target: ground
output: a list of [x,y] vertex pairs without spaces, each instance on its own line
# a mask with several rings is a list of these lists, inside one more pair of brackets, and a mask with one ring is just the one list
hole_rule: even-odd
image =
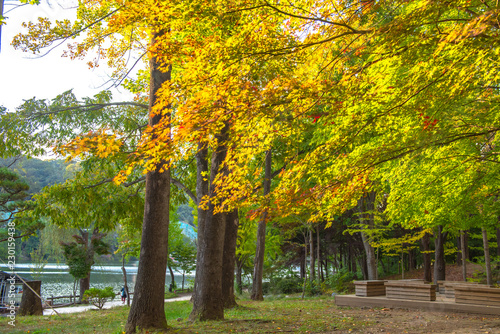
[[[349,332],[368,333],[438,333],[449,334],[453,333],[458,334],[481,333],[500,333],[500,316],[480,315],[475,315],[463,313],[447,313],[420,311],[413,309],[394,309],[346,308],[340,311],[348,318],[351,318],[352,323],[358,323],[365,319],[368,325],[361,329],[354,329]],[[448,264],[446,267],[446,280],[458,281],[462,281],[462,267]],[[475,274],[483,271],[483,266],[472,263],[467,263],[467,278],[474,278]],[[405,279],[423,278],[423,270],[420,269],[405,274]],[[386,279],[401,279],[401,275],[394,275]]]
[[500,333],[500,316],[487,316],[473,315],[462,313],[450,313],[428,312],[410,309],[381,309],[359,308],[352,309],[342,308],[339,310],[345,317],[347,322],[355,324],[363,323],[367,324],[361,328],[356,328],[356,324],[351,330],[323,332],[324,333],[387,333],[395,334],[406,333],[414,334],[421,333],[461,334],[484,333]]
[[[171,329],[168,333],[196,334],[211,333],[327,333],[345,334],[349,333],[368,334],[382,333],[387,334],[426,334],[430,333],[443,334],[470,334],[481,333],[500,334],[500,315],[478,315],[463,313],[446,313],[421,311],[413,309],[359,308],[336,307],[333,296],[327,295],[303,299],[298,294],[287,296],[269,296],[262,302],[257,302],[244,298],[238,300],[239,307],[225,311],[225,321],[218,321],[199,323],[191,323],[187,320],[193,306],[186,300],[167,303],[165,309],[168,323]],[[60,334],[121,334],[127,318],[129,307],[119,306],[112,309],[99,311],[94,310],[57,316],[23,317],[16,318],[16,327],[8,326],[8,318],[0,318],[0,333]],[[461,279],[461,268],[454,266],[447,266],[447,278]],[[422,278],[421,273],[411,272],[404,278]],[[470,266],[471,276],[479,267]]]

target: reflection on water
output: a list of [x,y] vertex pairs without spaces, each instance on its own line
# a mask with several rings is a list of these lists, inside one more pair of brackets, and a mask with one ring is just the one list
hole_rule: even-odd
[[[71,295],[73,293],[74,283],[73,277],[69,274],[67,265],[55,263],[48,263],[40,273],[38,268],[37,270],[35,265],[30,263],[16,264],[16,269],[15,273],[28,280],[42,280],[41,288],[42,296],[46,298],[53,296]],[[109,286],[113,287],[113,289],[117,294],[123,285],[123,277],[121,264],[111,265],[113,264],[107,264],[103,265],[94,265],[90,277],[90,287],[103,288]],[[129,287],[129,291],[133,292],[137,271],[137,266],[132,264],[125,266],[127,274],[127,280]],[[175,278],[176,283],[180,289],[182,282],[182,275],[177,273],[176,272]],[[186,277],[185,283],[185,287],[191,287],[193,284],[193,276]],[[0,271],[11,272],[6,265],[0,263]],[[167,288],[170,283],[170,275],[167,273],[166,282]]]

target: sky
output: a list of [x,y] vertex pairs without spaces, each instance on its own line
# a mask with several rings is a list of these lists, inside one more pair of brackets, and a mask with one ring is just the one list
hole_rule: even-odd
[[[2,27],[0,59],[0,106],[6,107],[9,111],[13,111],[25,101],[34,97],[41,99],[52,99],[62,92],[72,89],[78,98],[92,96],[105,89],[109,89],[108,76],[112,71],[101,66],[95,70],[90,70],[84,60],[72,60],[61,56],[64,49],[64,44],[44,56],[35,55],[16,50],[10,45],[14,36],[22,30],[21,22],[36,21],[38,17],[48,17],[53,19],[74,18],[74,10],[69,9],[74,1],[70,0],[42,0],[40,5],[36,6],[27,5],[8,11],[13,7],[8,4],[18,3],[13,0],[7,0],[3,15],[7,17],[7,24]],[[128,95],[122,90],[111,89],[116,100],[126,99]]]

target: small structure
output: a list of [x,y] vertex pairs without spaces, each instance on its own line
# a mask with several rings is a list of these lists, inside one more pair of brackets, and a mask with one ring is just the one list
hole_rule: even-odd
[[[443,290],[446,290],[446,298],[442,293],[436,297],[436,285],[427,283],[423,280],[398,280],[396,281],[385,281],[384,285],[386,294],[368,298],[370,295],[370,287],[380,286],[380,281],[373,281],[375,283],[355,282],[356,290],[356,295],[335,295],[335,302],[336,306],[363,307],[410,308],[421,309],[436,312],[464,312],[468,313],[500,315],[500,288],[490,286],[482,284],[455,281],[441,282]],[[452,299],[447,297],[453,295]]]
[[455,298],[455,303],[471,304],[487,306],[493,306],[500,307],[500,289],[493,287],[485,285],[473,284],[463,284],[454,286]]
[[23,291],[23,283],[18,275],[12,274],[2,271],[0,271],[0,313],[8,312],[10,306],[13,305],[17,309],[20,305],[22,297]]
[[361,281],[354,281],[355,289],[355,295],[365,297],[378,296],[382,296],[386,294],[386,292],[384,284],[384,280],[363,280]]
[[386,294],[387,298],[397,299],[412,300],[417,300],[436,301],[436,285],[432,284],[427,284],[422,281],[405,281],[401,280],[399,281],[391,281],[385,282]]

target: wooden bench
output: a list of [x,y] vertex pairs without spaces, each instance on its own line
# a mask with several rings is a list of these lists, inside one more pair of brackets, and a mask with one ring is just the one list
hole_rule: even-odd
[[402,280],[400,281],[389,281],[385,282],[386,294],[387,298],[398,299],[416,300],[431,301],[436,301],[436,285],[432,284],[427,284],[423,281],[406,281]]
[[443,290],[442,292],[440,287],[440,294],[444,293],[446,297],[447,298],[451,298],[451,299],[455,298],[455,287],[458,286],[464,285],[466,286],[475,285],[479,284],[477,282],[473,282],[453,281],[447,281],[443,283]]
[[454,285],[455,297],[455,303],[470,304],[482,305],[487,306],[500,306],[500,289],[489,286],[476,284],[470,284],[466,285]]
[[365,297],[377,296],[381,296],[385,295],[385,289],[384,282],[386,281],[380,280],[366,280],[362,281],[354,281],[355,289],[355,295]]

